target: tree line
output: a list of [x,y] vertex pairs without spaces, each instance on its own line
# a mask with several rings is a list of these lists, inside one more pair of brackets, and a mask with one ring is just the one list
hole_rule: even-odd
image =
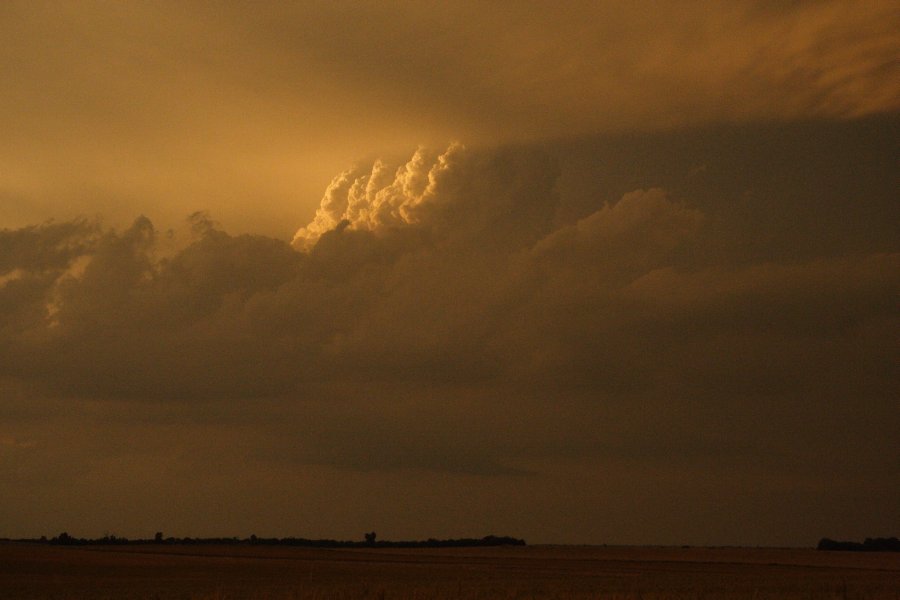
[[817,546],[817,550],[846,551],[865,551],[888,552],[900,552],[900,540],[896,537],[888,538],[866,538],[863,542],[843,541],[838,541],[827,538],[821,539]]
[[158,531],[153,538],[137,539],[108,535],[98,538],[83,538],[71,536],[67,532],[63,532],[51,538],[25,539],[19,541],[68,546],[111,545],[145,545],[152,544],[175,545],[251,545],[332,548],[388,547],[399,548],[517,546],[526,546],[525,540],[507,536],[488,535],[481,538],[436,539],[396,541],[386,540],[376,540],[376,532],[366,533],[363,540],[312,539],[293,537],[273,537],[269,538],[252,535],[246,538],[232,537],[166,537]]

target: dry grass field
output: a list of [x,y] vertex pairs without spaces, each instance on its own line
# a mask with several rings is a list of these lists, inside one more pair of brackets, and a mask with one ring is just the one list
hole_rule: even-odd
[[199,546],[64,547],[8,543],[0,545],[0,599],[129,600],[311,599],[394,598],[399,600],[436,598],[571,599],[812,599],[900,600],[900,554],[819,552],[813,550],[580,547],[548,546],[436,549],[316,549],[246,546]]

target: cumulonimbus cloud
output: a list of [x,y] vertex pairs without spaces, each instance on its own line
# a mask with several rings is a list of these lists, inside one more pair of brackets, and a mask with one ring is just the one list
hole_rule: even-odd
[[[156,399],[175,404],[223,406],[274,398],[302,420],[304,403],[359,404],[373,418],[397,396],[444,398],[422,410],[428,419],[438,419],[443,407],[476,400],[488,414],[494,403],[524,403],[537,415],[549,409],[548,401],[598,403],[615,414],[636,400],[667,412],[671,402],[713,407],[724,392],[732,405],[743,405],[765,390],[787,400],[804,394],[849,394],[854,387],[877,399],[884,394],[882,366],[891,346],[884,333],[898,329],[890,301],[900,289],[898,255],[889,253],[825,258],[790,264],[740,264],[716,253],[721,247],[703,233],[707,217],[687,199],[673,198],[662,189],[635,190],[568,222],[556,222],[558,164],[528,150],[470,151],[455,143],[442,153],[419,149],[407,163],[391,169],[384,162],[341,174],[330,185],[314,218],[289,243],[261,236],[231,236],[198,214],[180,248],[143,217],[123,232],[80,221],[0,231],[0,378],[56,396],[118,400]],[[414,456],[415,442],[395,439],[389,452],[371,452],[339,435],[315,448],[296,441],[295,459],[367,468],[428,468],[491,473],[526,473],[516,457],[590,446],[587,430],[536,449],[515,436],[486,453],[462,445],[487,443],[482,429],[439,438],[445,447]],[[319,407],[314,417],[327,429],[341,426]],[[612,435],[628,437],[628,427],[607,425]],[[830,376],[821,378],[820,365],[828,365]]]
[[296,232],[292,243],[295,248],[308,251],[314,247],[324,233],[342,230],[371,232],[378,236],[405,228],[418,229],[431,238],[463,240],[485,247],[497,242],[504,244],[519,244],[535,240],[546,232],[558,201],[554,187],[558,171],[548,159],[535,152],[503,153],[469,153],[462,144],[455,143],[439,154],[420,147],[406,163],[392,169],[380,159],[368,169],[357,168],[343,172],[331,181],[311,223]]

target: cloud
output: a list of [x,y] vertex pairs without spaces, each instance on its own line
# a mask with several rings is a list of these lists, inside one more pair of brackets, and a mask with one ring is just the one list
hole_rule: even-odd
[[416,230],[435,243],[474,243],[483,249],[490,245],[520,245],[530,242],[547,230],[557,203],[553,187],[558,171],[547,158],[536,152],[501,153],[469,152],[460,144],[452,144],[444,153],[434,153],[420,147],[409,161],[393,170],[380,160],[375,162],[369,171],[358,169],[341,173],[329,185],[312,222],[297,232],[292,243],[298,249],[311,250],[323,234],[362,231],[382,236],[403,228]]
[[623,271],[628,276],[633,276],[635,272],[646,271],[656,266],[681,244],[692,239],[702,224],[703,213],[668,199],[664,190],[655,188],[648,190],[637,190],[626,194],[613,205],[607,205],[571,225],[558,228],[535,245],[532,253],[536,261],[555,263],[555,268],[568,268],[574,259],[579,262],[577,269],[599,269]]
[[40,226],[35,226],[14,230],[3,229],[0,233],[0,275],[6,275],[16,269],[35,272],[64,269],[76,258],[82,255],[95,245],[99,229],[98,224],[80,220],[66,223],[56,223],[50,222]]
[[[431,107],[459,132],[523,139],[615,130],[653,130],[708,122],[806,118],[847,118],[897,110],[900,94],[896,81],[897,17],[889,1],[852,6],[839,1],[779,3],[744,0],[725,5],[686,7],[682,3],[571,2],[562,10],[549,10],[542,2],[523,2],[513,6],[489,6],[464,2],[450,6],[422,3],[402,14],[373,5],[355,8],[352,16],[345,8],[300,6],[262,11],[241,21],[237,28],[259,42],[258,50],[264,55],[289,48],[378,108],[395,107],[410,118],[418,118],[422,106]],[[305,60],[288,60],[296,69],[309,68]],[[352,34],[337,38],[332,32],[350,27]],[[427,118],[420,130],[432,126]]]
[[76,221],[4,232],[6,281],[0,291],[4,307],[3,375],[39,381],[76,395],[172,399],[298,396],[339,381],[487,382],[513,374],[557,383],[562,375],[599,388],[651,385],[653,362],[669,360],[642,345],[664,337],[676,348],[701,333],[745,335],[765,347],[767,336],[841,335],[870,321],[889,318],[886,299],[895,283],[895,254],[815,260],[792,265],[766,264],[737,268],[726,261],[694,267],[684,257],[705,255],[704,213],[659,189],[635,190],[573,222],[553,225],[559,201],[554,185],[559,168],[530,150],[470,151],[454,144],[444,154],[418,150],[410,161],[392,170],[379,160],[371,169],[344,173],[330,185],[312,222],[299,230],[292,245],[260,236],[229,236],[200,214],[192,217],[190,241],[178,250],[143,217],[121,233]]
[[[524,519],[558,541],[557,525],[577,539],[600,505],[609,508],[590,541],[605,542],[605,525],[622,532],[635,506],[661,516],[675,495],[704,531],[729,531],[723,506],[747,507],[742,516],[821,535],[825,512],[786,515],[783,506],[811,507],[830,494],[832,523],[896,522],[896,449],[897,261],[896,177],[898,13],[893,3],[735,1],[706,7],[670,2],[471,3],[420,2],[399,11],[381,4],[267,3],[210,7],[195,3],[55,6],[13,1],[0,4],[0,71],[6,84],[0,107],[0,285],[0,438],[35,441],[35,448],[0,447],[0,474],[27,487],[0,491],[2,515],[57,514],[59,505],[129,516],[155,529],[150,513],[184,502],[184,524],[213,511],[221,524],[240,499],[250,520],[272,502],[296,520],[300,495],[351,532],[370,527],[370,499],[380,497],[400,524],[416,512],[422,522],[457,525],[458,505],[487,516],[478,524],[513,523],[525,497],[534,499]],[[375,147],[383,158],[340,170]],[[400,488],[423,503],[419,508],[395,502]],[[183,214],[208,209],[224,226],[199,212],[177,227]],[[806,543],[772,534],[760,543]],[[489,475],[495,487],[465,486]],[[744,480],[763,490],[750,500]],[[451,138],[467,142],[431,151]]]
[[[900,332],[894,301],[900,291],[900,255],[879,243],[870,250],[833,248],[823,256],[749,257],[731,239],[716,205],[652,186],[566,208],[565,158],[527,147],[469,149],[455,143],[442,153],[422,149],[393,168],[387,160],[344,172],[328,187],[317,213],[290,244],[267,236],[229,235],[203,213],[193,214],[179,232],[159,232],[146,217],[121,230],[84,220],[0,232],[3,276],[0,292],[0,402],[11,419],[0,433],[0,471],[23,486],[73,489],[77,481],[111,481],[125,497],[136,497],[120,470],[139,472],[173,494],[198,476],[202,462],[217,461],[230,471],[201,485],[212,496],[245,468],[275,473],[340,469],[346,483],[379,475],[406,487],[440,473],[461,482],[491,478],[511,490],[540,495],[550,477],[558,486],[605,472],[611,484],[655,502],[633,477],[668,477],[672,486],[704,485],[702,472],[740,473],[789,498],[791,476],[853,498],[849,483],[863,477],[860,489],[885,491],[875,474],[881,457],[894,453],[897,340]],[[745,222],[745,235],[764,230],[774,217]],[[272,479],[257,484],[273,491],[284,485]],[[602,493],[593,483],[581,492],[592,498]],[[849,456],[841,440],[856,439]],[[773,201],[758,210],[779,210]]]
[[0,221],[16,226],[98,212],[122,228],[137,214],[146,214],[163,230],[174,226],[186,211],[211,209],[231,232],[289,236],[313,212],[321,190],[335,172],[366,152],[403,152],[418,144],[441,144],[448,139],[465,139],[471,145],[579,137],[592,134],[667,131],[722,124],[841,120],[896,113],[900,104],[896,61],[898,24],[895,7],[889,0],[852,4],[838,0],[780,3],[738,0],[713,6],[685,6],[680,2],[569,2],[563,10],[540,1],[486,7],[483,3],[420,2],[401,11],[374,3],[351,7],[308,2],[218,6],[164,2],[109,8],[102,3],[86,2],[64,10],[31,2],[4,2],[0,22],[0,74],[9,84],[0,104],[0,198]]

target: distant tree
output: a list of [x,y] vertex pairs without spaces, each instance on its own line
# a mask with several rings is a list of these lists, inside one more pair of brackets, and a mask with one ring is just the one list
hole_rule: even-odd
[[162,543],[164,538],[163,537],[163,533],[161,532],[156,532],[154,538],[154,542],[158,543]]
[[51,543],[65,545],[74,543],[74,539],[66,532],[62,532],[51,540]]
[[366,533],[365,536],[365,540],[367,544],[374,544],[376,539],[376,532],[372,531],[374,532]]

